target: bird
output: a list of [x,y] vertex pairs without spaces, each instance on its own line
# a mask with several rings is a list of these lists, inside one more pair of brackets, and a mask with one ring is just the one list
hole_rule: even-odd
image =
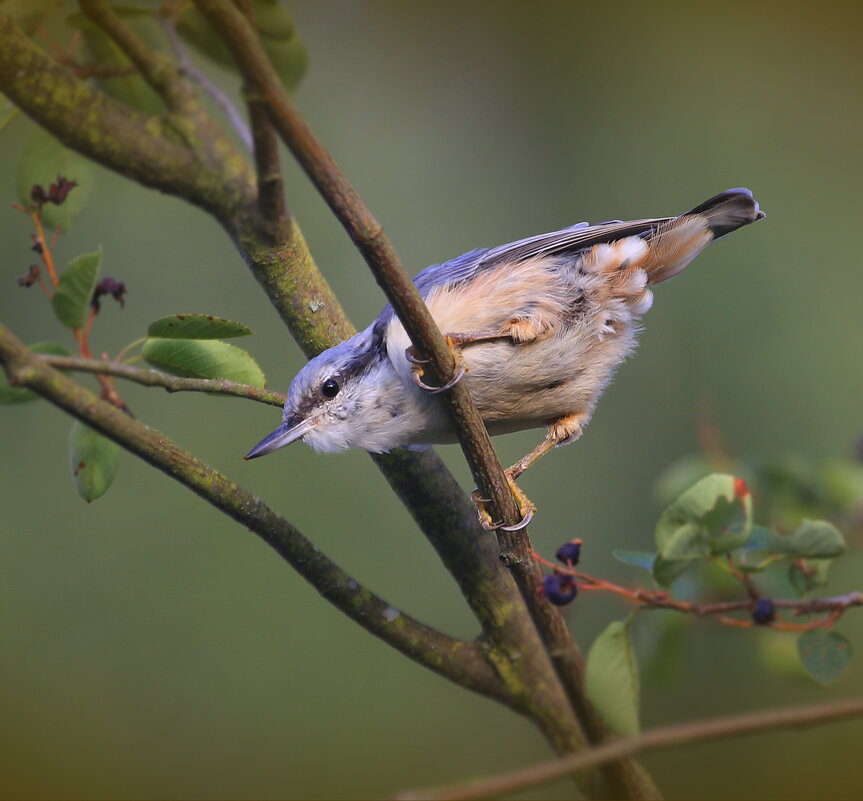
[[677,275],[712,241],[766,216],[747,188],[725,190],[679,216],[577,224],[488,249],[476,249],[421,271],[413,281],[455,356],[458,368],[452,381],[435,388],[423,382],[423,362],[390,304],[365,330],[310,359],[291,382],[280,425],[243,457],[252,460],[300,440],[322,453],[357,448],[376,453],[456,441],[456,433],[439,395],[457,380],[464,380],[491,436],[546,426],[546,437],[531,451],[504,472],[521,510],[523,519],[513,527],[495,523],[475,490],[474,497],[484,529],[523,529],[537,509],[515,481],[550,449],[572,443],[580,437],[618,366],[634,351],[642,317],[653,305],[653,286]]

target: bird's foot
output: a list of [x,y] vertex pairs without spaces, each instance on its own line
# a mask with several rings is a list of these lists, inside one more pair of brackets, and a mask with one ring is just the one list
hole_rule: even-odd
[[494,521],[488,511],[487,505],[490,500],[480,496],[479,490],[474,490],[471,494],[471,498],[477,508],[477,512],[480,524],[484,530],[489,531],[501,530],[513,532],[523,529],[530,523],[537,511],[537,507],[527,496],[515,481],[510,469],[503,471],[510,489],[517,503],[522,518],[518,523],[509,526]]
[[457,338],[446,336],[445,339],[453,355],[455,363],[455,371],[452,377],[441,386],[431,386],[422,381],[425,370],[424,365],[428,364],[430,360],[419,357],[413,345],[409,346],[405,351],[405,357],[411,364],[411,376],[415,384],[422,389],[432,394],[438,394],[451,388],[462,379],[466,372],[466,368],[460,347],[461,343]]

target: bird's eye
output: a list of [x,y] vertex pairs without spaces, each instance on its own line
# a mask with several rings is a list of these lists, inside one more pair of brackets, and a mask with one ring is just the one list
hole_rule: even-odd
[[340,389],[339,382],[332,378],[329,378],[322,383],[321,390],[322,395],[327,398],[333,398],[339,393]]

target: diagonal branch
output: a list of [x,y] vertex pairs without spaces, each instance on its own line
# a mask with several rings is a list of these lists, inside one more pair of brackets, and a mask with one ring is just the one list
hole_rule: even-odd
[[370,632],[415,661],[461,685],[498,700],[505,700],[505,688],[481,645],[452,638],[404,614],[365,588],[325,556],[288,521],[279,516],[259,499],[178,446],[161,433],[138,422],[55,370],[18,340],[6,327],[0,324],[0,360],[12,384],[29,388],[185,486],[224,513],[251,530],[268,544],[331,603]]
[[[109,98],[70,76],[16,28],[9,17],[0,14],[0,89],[36,121],[75,150],[122,175],[204,207],[222,223],[266,295],[306,355],[310,357],[356,333],[334,293],[321,274],[295,219],[266,219],[256,208],[254,177],[249,169],[241,172],[236,160],[217,173],[165,131],[159,118],[150,118]],[[516,604],[518,592],[499,562],[489,539],[484,537],[468,499],[440,458],[432,451],[416,453],[402,451],[373,458],[456,580],[485,630],[495,628],[500,640],[535,650],[529,621]]]
[[[5,15],[0,15],[0,89],[30,116],[72,148],[120,174],[192,202],[212,214],[230,235],[251,271],[305,353],[310,356],[351,336],[355,332],[332,290],[319,272],[295,219],[275,227],[258,210],[253,174],[222,132],[202,113],[201,119],[148,117],[108,98],[68,74],[28,40]],[[470,503],[447,468],[432,450],[421,453],[399,451],[373,458],[454,577],[484,629],[489,656],[505,679],[514,704],[539,725],[558,751],[573,750],[583,739],[545,666],[546,656],[511,576],[501,567],[493,539],[483,535]],[[555,614],[543,633],[571,696],[578,702],[578,653],[572,641],[548,636],[555,624],[563,637],[567,633],[561,617]],[[615,794],[646,797],[656,795],[641,782],[633,791],[619,790]],[[187,139],[191,124],[197,135],[192,143]],[[528,604],[536,597],[527,590]]]
[[198,100],[189,85],[181,79],[181,68],[165,54],[152,50],[144,43],[112,8],[108,0],[79,0],[79,5],[83,13],[109,36],[127,56],[146,81],[164,100],[168,108],[174,112],[196,112],[198,108]]
[[[427,356],[438,378],[452,376],[455,366],[453,356],[411,279],[407,275],[381,227],[344,175],[296,110],[267,57],[255,30],[243,15],[229,0],[195,0],[196,6],[211,23],[233,55],[243,77],[263,97],[274,126],[359,249],[418,350]],[[541,635],[567,697],[592,742],[604,738],[603,726],[583,694],[583,661],[559,611],[535,592],[542,579],[541,567],[531,558],[532,548],[526,530],[515,532],[499,532],[500,555],[510,570]],[[490,499],[499,519],[514,525],[521,518],[488,434],[463,381],[445,393],[445,402],[480,492]],[[638,765],[625,761],[609,770],[613,794],[631,797],[658,797],[658,790]]]
[[213,101],[222,111],[228,119],[232,127],[247,150],[252,152],[253,146],[252,137],[248,125],[237,108],[225,92],[196,67],[177,33],[174,19],[161,14],[159,21],[174,54],[182,74],[196,83]]
[[863,716],[863,698],[853,698],[837,702],[775,709],[655,728],[638,735],[620,738],[578,754],[493,777],[446,788],[407,791],[395,796],[402,801],[467,801],[514,794],[617,759],[623,756],[648,751],[747,734],[764,733],[778,729],[817,725],[845,720],[849,718]]

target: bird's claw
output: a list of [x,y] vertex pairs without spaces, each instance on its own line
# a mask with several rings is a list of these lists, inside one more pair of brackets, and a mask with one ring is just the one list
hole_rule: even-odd
[[414,365],[420,365],[429,363],[429,359],[424,359],[417,356],[414,346],[411,345],[405,349],[405,357],[407,361]]
[[480,524],[484,530],[489,531],[501,530],[511,532],[519,531],[527,527],[535,515],[537,508],[516,483],[508,469],[504,474],[511,491],[515,497],[522,519],[517,523],[509,526],[493,520],[487,509],[490,499],[481,497],[477,488],[471,494],[471,498],[476,507]]
[[429,385],[422,381],[421,376],[423,372],[422,368],[418,365],[414,366],[411,371],[412,378],[415,384],[422,389],[431,394],[438,394],[450,389],[462,379],[466,372],[465,367],[459,362],[455,373],[452,378],[443,385],[438,387]]

